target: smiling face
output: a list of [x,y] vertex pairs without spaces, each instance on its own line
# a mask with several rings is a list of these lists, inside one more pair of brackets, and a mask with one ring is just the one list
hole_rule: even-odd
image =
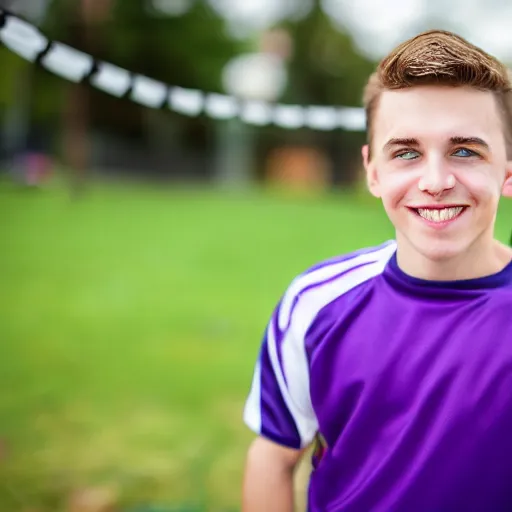
[[363,151],[371,193],[382,199],[386,211],[395,228],[399,252],[407,259],[442,261],[488,255],[494,243],[494,226],[500,194],[512,195],[512,169],[507,159],[502,117],[493,94],[468,87],[454,87],[434,85],[424,85],[382,92],[373,120],[372,155],[369,160],[367,146]]

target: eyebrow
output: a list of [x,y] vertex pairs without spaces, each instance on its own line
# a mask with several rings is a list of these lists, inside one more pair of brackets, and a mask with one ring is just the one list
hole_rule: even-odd
[[391,138],[384,146],[384,150],[389,150],[396,146],[403,146],[416,147],[420,146],[420,144],[418,140],[414,138]]
[[[456,145],[464,144],[471,145],[477,145],[489,150],[489,144],[482,139],[478,137],[469,137],[455,136],[450,138],[450,143]],[[401,146],[416,147],[420,146],[419,140],[415,138],[391,138],[384,146],[384,150],[389,150],[396,146]]]
[[489,149],[489,144],[482,139],[478,137],[463,137],[458,136],[454,137],[450,137],[450,143],[459,145],[457,144],[477,145],[482,147],[486,149]]

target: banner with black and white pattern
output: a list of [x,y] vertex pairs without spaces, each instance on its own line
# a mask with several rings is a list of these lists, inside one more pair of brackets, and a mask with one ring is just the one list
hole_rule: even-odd
[[62,43],[49,40],[37,27],[18,17],[0,9],[2,20],[0,31],[0,42],[10,50],[28,61],[39,64],[48,71],[75,83],[86,82],[95,88],[117,97],[126,97],[133,101],[150,108],[167,108],[177,113],[188,116],[204,115],[217,120],[239,119],[245,123],[257,126],[275,125],[287,129],[306,128],[325,131],[340,129],[348,131],[365,131],[365,114],[363,108],[326,106],[279,104],[256,100],[242,100],[234,96],[172,86],[145,76],[133,73],[110,63],[98,60],[89,55]]

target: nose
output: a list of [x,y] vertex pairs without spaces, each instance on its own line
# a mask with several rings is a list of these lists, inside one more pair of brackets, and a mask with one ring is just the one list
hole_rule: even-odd
[[425,163],[418,185],[420,190],[431,195],[439,195],[446,191],[453,189],[455,187],[456,181],[455,177],[443,163],[434,159],[431,159]]

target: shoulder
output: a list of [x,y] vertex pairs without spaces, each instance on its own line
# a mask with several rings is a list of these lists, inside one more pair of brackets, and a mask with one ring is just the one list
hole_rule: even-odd
[[293,279],[282,298],[278,314],[278,323],[280,330],[286,330],[292,322],[299,322],[304,326],[311,322],[320,309],[357,286],[381,274],[389,260],[396,250],[396,243],[393,239],[380,245],[366,248],[322,261],[310,267]]

